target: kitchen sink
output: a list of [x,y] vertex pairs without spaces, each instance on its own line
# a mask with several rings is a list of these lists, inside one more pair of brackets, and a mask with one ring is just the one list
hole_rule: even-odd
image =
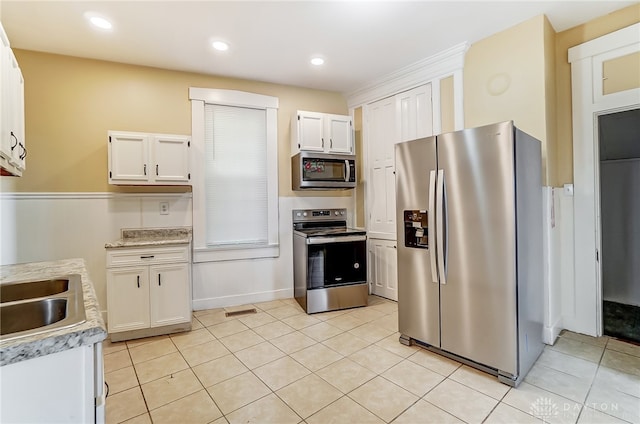
[[49,280],[11,284],[7,284],[0,286],[0,302],[2,303],[50,296],[66,292],[69,288],[69,279],[54,279]]
[[52,325],[66,318],[67,314],[67,304],[68,300],[63,298],[56,298],[52,299],[41,299],[36,301],[22,302],[0,307],[0,335],[3,335],[25,331]]
[[45,280],[16,282],[0,285],[0,341],[33,335],[78,325],[86,321],[81,276],[75,274],[58,278]]

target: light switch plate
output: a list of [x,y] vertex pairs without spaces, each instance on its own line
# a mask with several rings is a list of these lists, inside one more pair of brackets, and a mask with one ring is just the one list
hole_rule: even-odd
[[563,188],[563,192],[565,196],[569,196],[569,197],[573,196],[574,192],[574,189],[573,184],[564,184]]
[[169,215],[169,202],[160,202],[160,215]]

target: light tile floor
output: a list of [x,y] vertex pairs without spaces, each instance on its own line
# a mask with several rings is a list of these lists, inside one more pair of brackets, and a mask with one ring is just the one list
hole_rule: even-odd
[[595,338],[564,331],[554,345],[547,347],[522,384],[516,390],[500,383],[495,377],[417,347],[408,347],[398,343],[396,303],[372,296],[367,307],[307,316],[292,298],[251,305],[258,313],[227,318],[223,309],[194,312],[193,328],[191,332],[116,343],[104,342],[105,376],[110,389],[106,411],[108,423],[328,423],[524,423],[545,421],[552,423],[640,423],[640,347],[605,337]]

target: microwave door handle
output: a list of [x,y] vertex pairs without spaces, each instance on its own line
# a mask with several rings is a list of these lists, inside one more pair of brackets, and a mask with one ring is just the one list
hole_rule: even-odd
[[346,171],[345,174],[345,182],[349,182],[350,180],[350,169],[349,160],[346,159],[344,160],[345,164]]

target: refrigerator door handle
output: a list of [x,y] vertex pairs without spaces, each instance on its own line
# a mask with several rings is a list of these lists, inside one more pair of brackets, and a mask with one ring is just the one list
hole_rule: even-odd
[[436,212],[435,197],[436,171],[432,170],[429,174],[428,212],[427,215],[429,253],[431,265],[431,278],[433,283],[438,283],[438,279],[436,255],[436,249],[435,230],[436,226],[435,221]]
[[436,205],[436,232],[437,238],[436,243],[437,255],[438,271],[441,284],[446,284],[446,274],[444,244],[444,199],[444,189],[445,185],[444,176],[444,170],[440,169],[439,168],[437,176]]

